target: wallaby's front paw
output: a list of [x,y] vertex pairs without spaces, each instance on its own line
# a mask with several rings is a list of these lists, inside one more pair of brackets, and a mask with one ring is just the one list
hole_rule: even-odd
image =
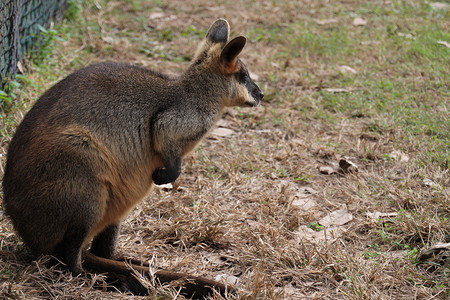
[[172,182],[171,178],[169,178],[168,173],[166,169],[158,168],[153,172],[152,177],[153,180],[156,185],[160,185],[165,184]]

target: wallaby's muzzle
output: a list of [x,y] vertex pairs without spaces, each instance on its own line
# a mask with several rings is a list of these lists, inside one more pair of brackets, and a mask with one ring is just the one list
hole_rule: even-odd
[[249,92],[249,93],[251,96],[251,98],[247,101],[244,103],[248,106],[253,107],[259,106],[259,105],[261,101],[264,96],[264,94],[258,86],[253,82],[252,83]]

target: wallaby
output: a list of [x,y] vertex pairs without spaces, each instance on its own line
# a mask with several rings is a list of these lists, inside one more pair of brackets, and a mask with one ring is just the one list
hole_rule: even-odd
[[[229,26],[227,20],[219,19],[210,27],[193,60],[185,72],[178,76],[170,76],[128,64],[108,62],[91,65],[71,74],[44,93],[21,122],[9,146],[3,182],[4,206],[17,232],[35,255],[51,254],[64,264],[74,275],[86,270],[109,273],[116,281],[116,287],[139,295],[149,292],[131,274],[130,268],[123,262],[117,260],[116,245],[121,221],[136,204],[148,196],[154,184],[174,182],[180,174],[182,157],[191,151],[220,117],[225,106],[258,106],[264,95],[258,86],[251,80],[247,69],[238,56],[246,44],[246,37],[239,36],[229,41]],[[223,293],[229,287],[214,281],[180,273],[159,270],[155,275],[159,281],[186,280],[182,292],[189,297],[202,298],[216,289]],[[149,268],[133,265],[134,270],[145,272]]]

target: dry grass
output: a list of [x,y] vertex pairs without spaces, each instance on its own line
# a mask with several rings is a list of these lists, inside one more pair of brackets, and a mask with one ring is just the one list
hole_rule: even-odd
[[[233,131],[231,135],[221,136],[211,132],[190,158],[184,161],[183,172],[172,190],[156,189],[149,199],[140,204],[123,223],[120,248],[127,257],[149,261],[155,266],[212,278],[223,274],[236,276],[241,294],[226,299],[447,299],[450,295],[448,253],[429,263],[418,263],[419,253],[449,237],[449,207],[448,86],[448,51],[426,44],[423,49],[414,43],[422,37],[448,38],[448,12],[434,11],[426,2],[344,1],[227,1],[222,2],[198,1],[193,6],[181,1],[85,1],[74,20],[57,29],[65,41],[56,41],[49,60],[31,64],[18,99],[22,104],[2,113],[2,162],[15,127],[31,104],[44,90],[75,69],[96,61],[122,60],[169,72],[178,72],[184,68],[210,23],[220,16],[229,20],[233,35],[244,34],[250,38],[242,57],[266,94],[264,105],[255,109],[229,109],[218,125]],[[0,296],[5,299],[133,299],[138,297],[102,291],[92,287],[105,285],[101,275],[87,274],[74,278],[70,274],[45,267],[45,258],[33,261],[0,209]],[[319,167],[336,165],[344,155],[358,166],[358,173],[320,173]],[[160,286],[151,297],[161,299],[177,298],[176,289]],[[340,209],[345,214],[324,227],[323,218]],[[355,28],[351,23],[357,15],[366,19],[367,25]],[[353,93],[328,93],[325,88],[345,88]],[[356,75],[338,71],[343,64],[356,70]],[[404,36],[412,32],[414,41]],[[431,18],[441,25],[433,27]]]

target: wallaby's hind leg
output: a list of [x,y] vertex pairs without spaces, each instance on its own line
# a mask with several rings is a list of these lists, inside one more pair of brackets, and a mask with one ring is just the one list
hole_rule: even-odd
[[62,241],[55,247],[54,252],[54,256],[61,261],[66,264],[68,269],[75,275],[80,274],[83,270],[81,262],[82,248],[87,237],[88,231],[85,227],[73,227],[67,230]]
[[119,234],[120,230],[120,223],[116,223],[110,225],[107,227],[95,237],[92,243],[90,251],[93,254],[101,257],[113,259],[116,258],[116,247]]
[[140,283],[138,279],[133,276],[130,271],[130,275],[124,275],[110,272],[108,275],[107,282],[117,289],[122,292],[129,292],[135,295],[140,296],[144,296],[149,295],[149,290]]
[[[117,258],[116,247],[120,229],[120,223],[116,223],[108,226],[94,238],[90,250],[91,253],[97,256],[109,259],[117,259],[122,260],[121,258]],[[122,292],[130,292],[136,295],[148,295],[148,291],[136,278],[131,275],[132,271],[130,270],[130,275],[125,275],[112,272],[108,272],[107,282]],[[141,263],[137,261],[133,261],[130,263],[137,263],[137,265],[141,265]],[[123,261],[127,261],[124,258]]]

